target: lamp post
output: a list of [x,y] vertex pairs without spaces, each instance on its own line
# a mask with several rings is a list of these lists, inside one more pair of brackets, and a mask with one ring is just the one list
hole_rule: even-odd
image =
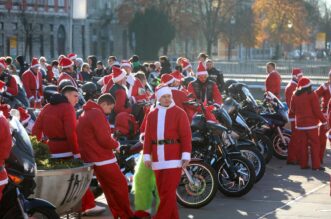
[[73,19],[86,19],[87,15],[87,1],[85,0],[70,0],[70,6],[69,27],[69,52],[73,52]]
[[232,38],[234,30],[234,25],[236,24],[236,20],[234,16],[232,16],[230,20],[230,29],[231,27],[230,31],[231,35],[229,38],[228,53],[228,61],[232,60],[231,59],[232,53],[231,55],[232,45]]

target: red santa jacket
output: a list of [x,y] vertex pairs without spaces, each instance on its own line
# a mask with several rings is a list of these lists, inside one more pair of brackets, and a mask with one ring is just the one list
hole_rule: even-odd
[[118,142],[111,137],[111,129],[104,113],[100,106],[92,101],[88,101],[83,107],[84,112],[80,117],[78,121],[77,128],[77,133],[79,141],[81,156],[84,162],[93,163],[97,166],[100,166],[116,162],[116,159],[112,151],[119,146]]
[[[3,116],[1,110],[0,112],[0,167],[3,167],[4,165],[5,160],[8,158],[11,150],[12,142],[12,138],[11,136],[9,124],[4,116]],[[3,171],[0,171],[0,186],[2,186],[8,183],[8,180],[7,175],[5,170],[1,170]]]
[[265,82],[266,91],[269,91],[273,93],[273,94],[279,98],[280,98],[281,86],[281,78],[280,74],[276,71],[275,70],[268,74],[268,75]]
[[27,96],[29,99],[30,100],[35,99],[33,100],[38,101],[43,97],[42,80],[42,75],[40,71],[38,71],[35,75],[30,68],[28,70],[24,72],[22,76],[22,80]]
[[304,93],[300,95],[293,94],[291,101],[290,108],[290,117],[295,118],[296,126],[297,130],[307,130],[314,129],[319,127],[319,121],[320,121],[324,124],[327,122],[320,109],[319,104],[318,98],[316,94],[317,93],[311,92],[313,93]]
[[8,158],[11,150],[12,143],[12,139],[10,131],[9,123],[8,123],[1,110],[0,112],[0,167],[4,165],[4,161]]
[[11,75],[7,73],[3,72],[0,76],[0,80],[4,82],[5,82],[6,86],[5,87],[5,92],[13,96],[16,96],[18,93],[18,86],[15,78]]
[[[297,86],[297,82],[293,80],[291,80],[288,84],[285,89],[285,94],[286,102],[289,108],[290,108],[291,99],[295,90],[296,90]],[[289,117],[289,121],[295,121],[294,116],[293,118]]]
[[[209,81],[203,84],[201,83],[197,80],[190,82],[188,86],[188,91],[192,96],[192,98],[201,100],[205,100],[205,97],[200,97],[200,95],[195,92],[197,91],[193,88],[195,87],[199,87],[199,89],[202,89],[202,93],[204,93],[207,97],[208,101],[211,101],[221,105],[223,103],[222,96],[215,82]],[[211,91],[208,90],[208,86],[212,86],[212,87]],[[207,90],[207,95],[206,93]],[[210,96],[209,94],[210,92]]]
[[146,90],[142,83],[139,79],[136,79],[132,88],[132,91],[131,96],[134,102],[138,102],[144,100],[148,100],[150,96]]
[[79,152],[77,136],[76,131],[76,114],[74,108],[63,95],[55,94],[51,99],[49,104],[45,105],[40,114],[36,120],[32,130],[32,135],[36,135],[38,140],[41,140],[43,133],[48,139],[47,144],[51,153],[51,157],[56,158],[62,158],[76,156],[74,157],[79,157]]
[[62,72],[59,77],[58,81],[58,85],[59,85],[61,81],[66,79],[71,81],[72,85],[76,87],[77,89],[78,85],[75,79],[73,79],[73,77],[67,73],[66,72]]
[[329,112],[327,112],[328,108],[328,104],[330,100],[331,96],[331,88],[329,83],[324,83],[324,84],[318,87],[319,88],[315,90],[315,92],[320,99],[321,97],[321,104],[322,112],[326,114],[325,115]]
[[[190,160],[191,147],[191,131],[189,122],[185,112],[173,103],[168,107],[163,107],[158,104],[155,109],[148,114],[146,125],[144,143],[144,161],[152,160],[152,169],[156,170],[176,168],[180,168],[182,164],[181,160]],[[170,144],[162,143],[166,140],[174,142]]]

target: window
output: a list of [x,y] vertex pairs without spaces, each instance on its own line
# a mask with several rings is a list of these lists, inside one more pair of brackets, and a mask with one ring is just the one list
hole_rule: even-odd
[[12,29],[15,30],[17,30],[17,26],[18,27],[17,23],[13,23],[12,25]]
[[39,24],[40,31],[42,32],[43,30],[43,24]]
[[0,30],[3,30],[4,26],[4,23],[2,22],[0,22]]
[[54,58],[55,54],[54,56],[54,36],[52,35],[50,35],[50,54],[51,58]]
[[50,32],[53,32],[54,26],[53,24],[50,24]]
[[58,6],[60,7],[64,7],[65,3],[64,5],[64,0],[58,0]]
[[44,38],[42,34],[40,36],[40,56],[44,56]]

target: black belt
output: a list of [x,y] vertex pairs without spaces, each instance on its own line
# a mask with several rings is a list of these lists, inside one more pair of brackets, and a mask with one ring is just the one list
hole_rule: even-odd
[[165,140],[152,141],[152,144],[164,145],[165,144],[173,144],[180,143],[180,140],[178,139],[174,140],[176,139],[163,139]]
[[68,139],[66,138],[49,138],[50,141],[56,141],[54,142],[61,141],[65,141]]

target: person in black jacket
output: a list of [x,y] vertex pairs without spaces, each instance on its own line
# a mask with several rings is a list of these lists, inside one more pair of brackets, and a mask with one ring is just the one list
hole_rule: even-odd
[[19,77],[21,78],[23,74],[29,67],[29,66],[25,61],[24,56],[17,56],[16,58],[16,62],[18,63],[20,68]]
[[206,68],[210,79],[216,83],[218,87],[220,92],[222,93],[224,91],[225,85],[223,74],[223,73],[218,70],[214,67],[213,61],[211,59],[207,59],[206,62]]
[[164,75],[162,74],[167,74],[172,72],[171,65],[169,60],[167,56],[161,56],[160,55],[159,60],[161,64],[161,69],[160,74],[161,72],[160,76]]

